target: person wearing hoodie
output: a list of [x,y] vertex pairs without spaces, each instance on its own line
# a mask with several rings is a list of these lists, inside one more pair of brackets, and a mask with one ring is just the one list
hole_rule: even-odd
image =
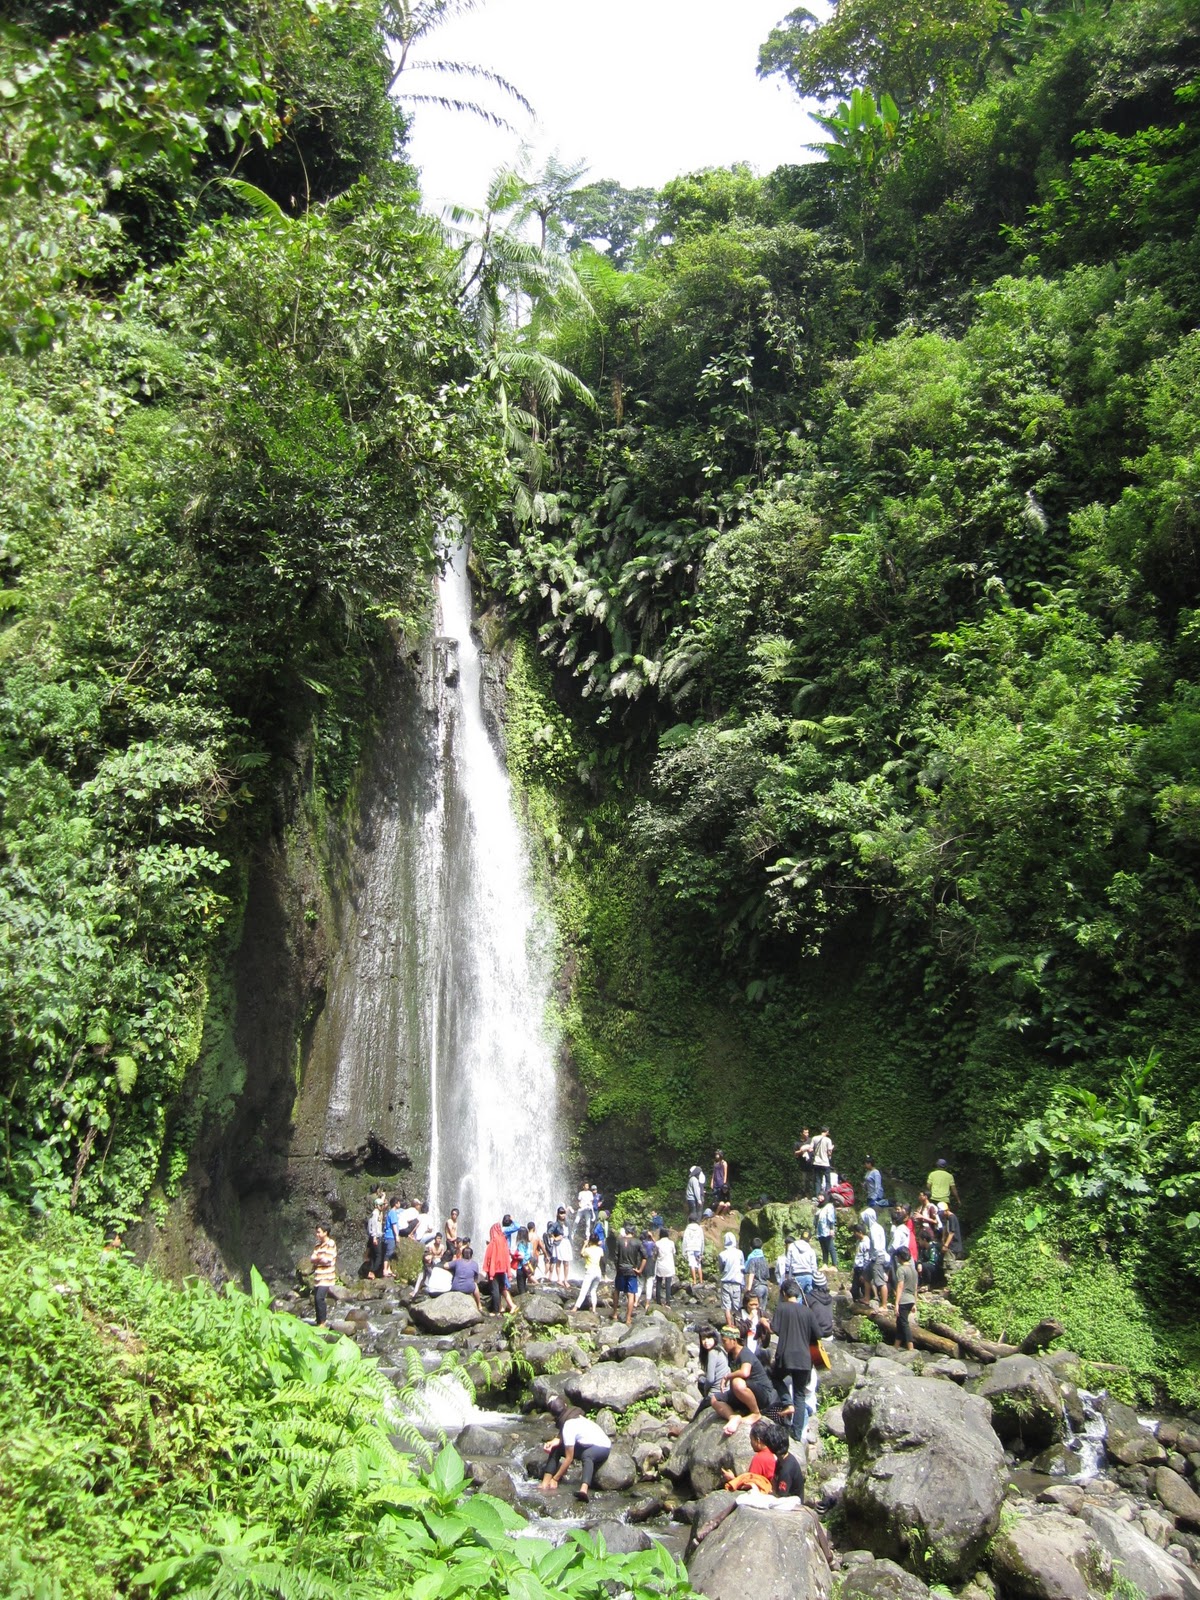
[[490,1289],[492,1312],[498,1315],[502,1305],[507,1312],[514,1313],[516,1308],[508,1287],[511,1258],[510,1248],[501,1222],[492,1224],[482,1264],[484,1275],[490,1280]]
[[735,1234],[727,1231],[724,1236],[724,1247],[719,1254],[721,1304],[728,1323],[732,1324],[741,1309],[745,1274],[745,1258],[736,1241]]
[[699,1165],[693,1165],[690,1169],[685,1191],[685,1202],[689,1222],[699,1222],[704,1208],[705,1176]]
[[867,1233],[870,1244],[871,1260],[870,1281],[872,1296],[878,1298],[883,1309],[887,1310],[889,1295],[889,1277],[891,1262],[886,1235],[872,1207],[866,1207],[861,1213],[860,1219]]

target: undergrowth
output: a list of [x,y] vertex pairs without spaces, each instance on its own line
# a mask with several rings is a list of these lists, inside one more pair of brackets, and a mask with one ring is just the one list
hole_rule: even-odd
[[0,1559],[0,1592],[12,1600],[105,1600],[125,1594],[171,1597],[187,1594],[299,1600],[353,1595],[356,1600],[448,1600],[461,1593],[543,1600],[551,1593],[600,1598],[612,1584],[635,1596],[686,1594],[686,1576],[665,1551],[610,1557],[591,1535],[576,1532],[561,1546],[513,1535],[525,1526],[514,1509],[486,1495],[468,1494],[463,1463],[452,1447],[429,1445],[414,1426],[425,1378],[417,1358],[397,1388],[353,1345],[270,1308],[268,1288],[255,1276],[250,1294],[194,1282],[176,1289],[127,1255],[103,1250],[99,1235],[77,1220],[32,1222],[0,1199],[0,1271],[8,1289],[9,1325],[0,1358],[0,1515],[8,1532]]

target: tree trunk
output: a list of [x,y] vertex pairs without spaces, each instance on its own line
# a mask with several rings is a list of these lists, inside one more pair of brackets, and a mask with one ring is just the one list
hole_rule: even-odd
[[1018,1348],[1021,1354],[1034,1356],[1063,1335],[1065,1331],[1062,1325],[1053,1318],[1045,1318],[1037,1324],[1021,1342]]
[[[928,1331],[910,1318],[909,1328],[913,1344],[919,1348],[954,1357],[958,1354],[957,1346],[950,1340]],[[896,1333],[896,1321],[894,1316],[881,1310],[867,1310],[863,1313],[876,1325],[885,1336],[894,1341]]]

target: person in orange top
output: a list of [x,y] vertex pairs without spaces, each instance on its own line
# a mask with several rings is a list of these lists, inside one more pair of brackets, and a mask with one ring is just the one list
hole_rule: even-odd
[[491,1228],[483,1260],[483,1273],[490,1281],[491,1304],[493,1314],[499,1314],[502,1301],[505,1311],[512,1313],[516,1310],[508,1285],[511,1254],[509,1244],[502,1225],[496,1222]]
[[311,1255],[313,1271],[313,1290],[317,1326],[323,1325],[326,1319],[328,1291],[336,1285],[337,1244],[325,1229],[318,1226],[316,1230],[316,1243]]

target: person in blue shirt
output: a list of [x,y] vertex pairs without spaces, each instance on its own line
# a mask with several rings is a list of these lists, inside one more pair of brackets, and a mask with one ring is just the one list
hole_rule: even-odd
[[887,1207],[882,1175],[870,1156],[867,1156],[864,1177],[864,1192],[866,1203],[877,1211]]

